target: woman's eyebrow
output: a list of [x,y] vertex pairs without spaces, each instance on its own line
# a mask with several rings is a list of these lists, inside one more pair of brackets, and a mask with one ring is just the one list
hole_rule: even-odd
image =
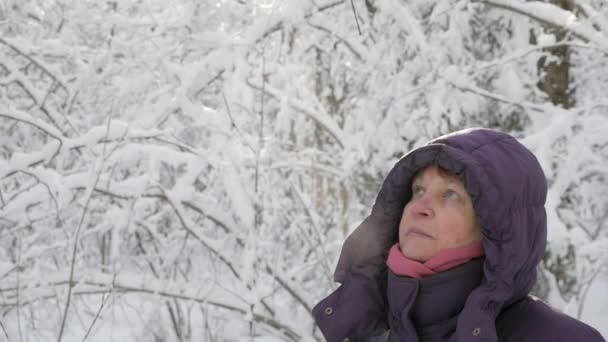
[[420,176],[413,179],[411,183],[411,186],[422,186],[424,183],[424,177]]
[[456,185],[460,187],[464,187],[464,185],[460,179],[456,176],[453,176],[450,175],[446,176],[442,176],[446,183]]
[[451,177],[447,177],[445,178],[447,183],[455,184],[460,185],[462,184],[460,180],[457,178]]

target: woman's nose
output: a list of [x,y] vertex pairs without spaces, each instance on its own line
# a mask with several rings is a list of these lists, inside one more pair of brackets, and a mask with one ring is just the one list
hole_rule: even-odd
[[422,196],[422,197],[415,199],[414,198],[414,203],[412,203],[412,211],[414,215],[424,217],[431,217],[435,214],[434,213],[433,207],[431,201],[428,197],[429,196]]

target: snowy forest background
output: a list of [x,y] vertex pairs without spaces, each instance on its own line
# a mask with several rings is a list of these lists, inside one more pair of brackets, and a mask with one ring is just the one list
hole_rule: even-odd
[[332,273],[343,239],[367,214],[384,176],[402,154],[441,134],[472,126],[497,128],[513,134],[537,154],[548,178],[549,243],[534,294],[608,335],[608,9],[606,0],[553,0],[549,2],[508,0],[215,0],[70,1],[66,0],[0,0],[0,341],[322,341],[310,315],[311,307],[334,288]]

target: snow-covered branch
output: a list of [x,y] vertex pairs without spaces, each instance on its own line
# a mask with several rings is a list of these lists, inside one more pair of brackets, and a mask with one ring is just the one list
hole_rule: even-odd
[[[288,96],[287,99],[288,103],[295,109],[306,115],[315,121],[329,133],[332,138],[336,141],[341,148],[345,148],[344,134],[343,130],[339,127],[335,121],[330,117],[328,113],[318,111],[309,104],[301,100]],[[249,79],[248,82],[251,86],[259,90],[264,89],[268,95],[270,95],[279,101],[283,99],[286,95],[277,89],[268,84],[264,84],[263,88],[261,82],[253,79]]]
[[34,120],[28,115],[22,113],[9,115],[0,113],[0,116],[9,118],[27,123],[39,128],[53,137],[57,138],[60,143],[52,142],[48,143],[38,151],[29,153],[15,153],[7,163],[0,163],[0,179],[7,177],[12,175],[20,170],[24,170],[42,163],[47,163],[54,158],[63,150],[76,150],[85,147],[90,148],[98,144],[107,143],[115,141],[126,141],[142,139],[156,139],[161,142],[177,146],[183,149],[187,149],[188,147],[161,137],[161,132],[154,130],[146,130],[130,129],[125,123],[119,122],[112,122],[107,133],[104,132],[105,128],[103,125],[94,127],[86,133],[81,136],[73,138],[68,138],[64,137],[53,127],[39,120]]
[[466,76],[458,72],[454,66],[447,67],[445,74],[445,78],[448,83],[460,90],[466,92],[470,92],[492,100],[518,107],[526,111],[545,112],[545,108],[543,106],[523,101],[514,101],[504,96],[481,88],[477,86],[470,80],[468,80]]
[[11,42],[10,39],[4,37],[0,37],[0,43],[12,49],[26,59],[31,63],[35,65],[48,75],[63,88],[69,93],[71,91],[67,85],[68,83],[59,76],[59,73],[52,70],[42,63],[33,58],[31,53],[26,52],[24,49],[19,47],[15,42]]
[[27,124],[35,127],[39,129],[50,136],[56,139],[61,143],[63,143],[64,136],[63,133],[58,130],[54,127],[40,120],[36,119],[32,117],[28,114],[22,111],[12,108],[4,109],[4,112],[0,112],[0,117],[13,120]]
[[367,49],[360,43],[349,38],[341,36],[338,29],[332,27],[327,20],[321,20],[313,16],[309,21],[310,26],[320,30],[334,36],[344,44],[353,54],[356,58],[360,60],[364,63],[370,59],[368,55]]
[[608,53],[608,32],[600,32],[594,29],[592,25],[577,18],[574,14],[555,5],[550,3],[537,1],[525,2],[519,2],[504,0],[474,0],[488,5],[506,10],[528,17],[543,24],[566,30],[576,37],[586,42],[595,44],[606,53]]

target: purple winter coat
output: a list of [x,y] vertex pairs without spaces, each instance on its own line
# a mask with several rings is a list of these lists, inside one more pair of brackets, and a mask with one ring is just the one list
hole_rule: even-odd
[[[547,233],[545,207],[547,184],[543,171],[534,155],[510,135],[489,129],[471,129],[443,136],[407,154],[397,162],[386,178],[370,214],[344,243],[334,278],[342,286],[315,306],[313,315],[327,341],[447,341],[454,342],[477,341],[566,341],[587,342],[605,341],[596,330],[581,322],[558,312],[528,294],[536,279],[536,269],[544,253]],[[398,240],[398,226],[404,206],[411,196],[410,182],[417,170],[435,164],[456,174],[461,178],[471,198],[483,235],[484,256],[445,272],[419,280],[395,275],[386,268],[385,262],[389,247]]]

